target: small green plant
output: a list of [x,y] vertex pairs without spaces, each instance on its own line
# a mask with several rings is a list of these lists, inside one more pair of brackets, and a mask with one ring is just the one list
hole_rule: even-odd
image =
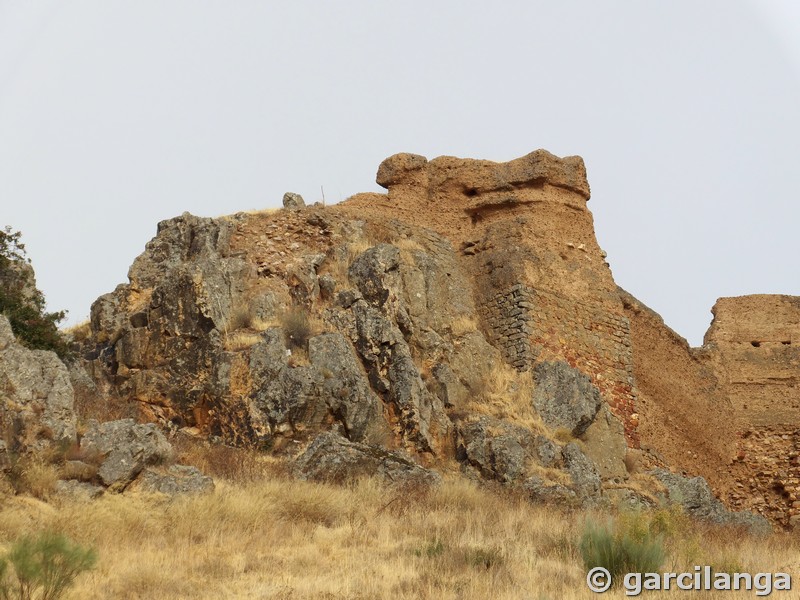
[[[72,584],[77,576],[93,567],[97,558],[94,549],[82,547],[61,533],[44,532],[36,536],[26,536],[17,541],[5,557],[0,558],[0,599],[7,600],[14,598],[18,600],[58,600]],[[9,565],[13,567],[13,578],[9,572]]]
[[445,550],[445,546],[442,540],[438,537],[429,541],[424,547],[416,549],[414,553],[417,557],[434,558],[442,555]]
[[57,328],[58,323],[66,317],[65,311],[47,313],[44,294],[35,286],[34,273],[26,253],[25,246],[21,241],[21,232],[12,232],[11,227],[6,227],[0,231],[0,313],[6,316],[17,339],[28,348],[50,350],[56,352],[62,360],[71,356],[68,344]]
[[665,559],[666,555],[662,536],[651,532],[648,519],[637,513],[622,516],[615,521],[611,520],[601,525],[590,522],[586,523],[579,547],[584,565],[587,570],[597,567],[604,567],[610,574],[614,582],[620,581],[623,574],[631,572],[658,572]]

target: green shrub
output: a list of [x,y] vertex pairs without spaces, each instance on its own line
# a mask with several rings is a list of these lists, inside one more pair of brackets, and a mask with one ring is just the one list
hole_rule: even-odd
[[[77,576],[93,567],[96,561],[96,553],[93,549],[81,547],[62,534],[45,532],[35,536],[26,536],[17,541],[5,557],[0,558],[0,599],[9,600],[14,597],[20,600],[58,600],[74,581]],[[8,571],[8,565],[13,566],[13,579]]]
[[66,341],[56,326],[67,316],[64,311],[47,313],[44,295],[36,288],[34,275],[19,232],[12,232],[8,226],[0,231],[0,312],[7,317],[15,335],[24,346],[33,349],[41,349],[54,351],[63,359],[69,357],[70,352]]
[[658,572],[665,559],[665,553],[663,537],[651,532],[648,520],[640,514],[624,515],[616,520],[609,520],[603,525],[587,522],[580,543],[580,550],[584,565],[587,570],[597,567],[604,567],[610,574],[614,582],[620,582],[622,575],[632,572]]
[[445,545],[440,538],[436,537],[428,542],[423,548],[419,548],[414,551],[414,553],[417,557],[434,558],[442,555],[445,551]]

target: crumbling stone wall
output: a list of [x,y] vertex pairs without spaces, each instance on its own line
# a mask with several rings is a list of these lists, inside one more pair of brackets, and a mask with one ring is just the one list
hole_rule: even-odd
[[622,314],[607,310],[601,305],[594,303],[586,303],[551,292],[540,290],[533,293],[531,300],[534,306],[532,322],[532,344],[541,360],[566,360],[569,364],[590,376],[609,404],[612,410],[623,422],[629,444],[638,448],[639,442],[637,428],[638,420],[632,351],[629,319]]
[[623,420],[629,445],[637,446],[635,396],[629,325],[604,253],[597,244],[592,216],[586,205],[590,194],[583,161],[579,157],[557,158],[543,149],[506,163],[442,157],[430,161],[418,155],[400,154],[386,159],[379,168],[377,182],[388,189],[388,195],[365,194],[351,198],[344,204],[368,219],[388,214],[441,233],[461,251],[462,267],[470,277],[474,300],[481,318],[481,328],[510,365],[524,371],[540,360],[564,360],[588,374],[599,388],[617,416]]
[[800,297],[781,295],[750,295],[746,296],[719,299],[712,310],[715,317],[704,339],[704,345],[708,348],[724,393],[730,398],[739,417],[748,425],[765,426],[800,422]]
[[800,429],[796,426],[800,420],[800,297],[784,295],[749,295],[738,297],[719,298],[712,310],[714,319],[704,339],[704,349],[719,381],[719,389],[730,401],[740,429],[737,444],[734,468],[737,481],[727,498],[731,506],[752,510],[787,528],[796,529],[800,524]]
[[730,506],[739,510],[749,510],[763,515],[771,521],[789,529],[797,529],[800,525],[800,428],[791,424],[779,426],[752,427],[743,433],[739,441],[736,462],[739,481],[730,490],[727,499]]
[[535,358],[531,343],[531,335],[533,331],[531,322],[532,318],[531,310],[535,305],[530,301],[535,292],[523,284],[516,284],[507,290],[498,292],[495,297],[482,305],[482,317],[489,330],[490,340],[502,353],[507,362],[519,370],[528,370]]
[[706,478],[715,490],[725,490],[731,481],[730,464],[734,456],[737,433],[734,411],[729,401],[721,391],[711,363],[703,350],[691,348],[686,340],[670,329],[659,315],[623,290],[618,289],[630,324],[633,364],[633,374],[637,388],[638,429],[642,447],[651,466],[667,465]]

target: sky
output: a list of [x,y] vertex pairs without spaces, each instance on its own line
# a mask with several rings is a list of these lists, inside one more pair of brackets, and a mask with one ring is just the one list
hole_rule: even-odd
[[776,0],[674,0],[666,3],[635,0],[531,0],[490,3],[467,0],[310,2],[179,0],[0,0],[0,223],[21,231],[50,310],[68,309],[70,324],[87,319],[92,301],[127,280],[127,268],[155,234],[157,222],[187,212],[207,217],[278,206],[285,191],[299,192],[310,203],[324,196],[330,204],[362,191],[383,191],[374,183],[378,163],[398,151],[507,161],[541,147],[561,156],[580,154],[587,164],[596,232],[618,283],[658,313],[694,346],[701,344],[717,297],[759,293],[800,294],[800,197],[800,2]]

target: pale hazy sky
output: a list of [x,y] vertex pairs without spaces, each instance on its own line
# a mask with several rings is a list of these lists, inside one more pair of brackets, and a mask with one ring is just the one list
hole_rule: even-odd
[[669,325],[698,346],[710,321],[716,297],[754,293],[800,293],[797,261],[800,254],[800,2],[771,0],[663,1],[419,1],[277,2],[185,0],[0,0],[0,223],[21,230],[50,309],[69,309],[72,323],[87,318],[92,300],[125,281],[128,267],[154,233],[158,221],[188,211],[205,217],[279,205],[284,191],[297,191],[313,202],[324,188],[328,202],[380,188],[373,181],[380,160],[398,151],[507,161],[541,147],[559,155],[581,154],[587,163],[597,235],[618,283],[661,314]]

